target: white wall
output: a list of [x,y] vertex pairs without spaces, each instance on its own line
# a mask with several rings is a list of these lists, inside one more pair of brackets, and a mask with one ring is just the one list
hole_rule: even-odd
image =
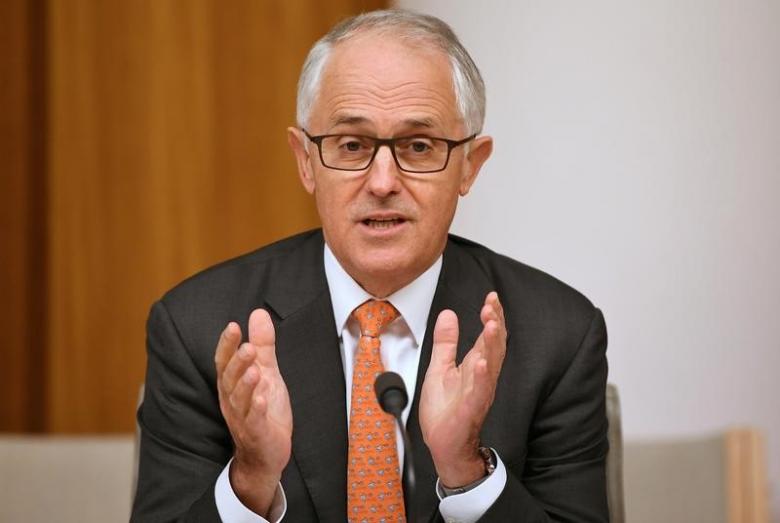
[[496,150],[471,195],[462,201],[453,230],[547,271],[579,288],[604,310],[610,333],[610,379],[621,387],[627,438],[699,434],[737,424],[753,424],[766,430],[775,518],[780,514],[780,180],[780,2],[773,0],[694,0],[640,1],[598,0],[574,2],[402,0],[400,5],[437,15],[451,24],[471,51],[487,82],[489,104],[486,132],[495,136]]

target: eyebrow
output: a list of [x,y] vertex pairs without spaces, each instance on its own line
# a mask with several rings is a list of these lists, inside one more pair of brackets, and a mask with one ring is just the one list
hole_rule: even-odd
[[[360,125],[370,123],[369,119],[363,116],[353,115],[340,115],[331,120],[331,127],[336,127],[342,125]],[[402,126],[415,129],[423,128],[427,129],[436,127],[434,120],[430,118],[425,117],[421,118],[411,118],[402,121]]]
[[403,121],[404,126],[415,128],[430,128],[435,127],[434,121],[429,118],[422,118],[420,119],[408,119]]
[[353,125],[362,124],[370,121],[366,118],[361,116],[347,115],[341,115],[332,120],[332,126],[345,125]]

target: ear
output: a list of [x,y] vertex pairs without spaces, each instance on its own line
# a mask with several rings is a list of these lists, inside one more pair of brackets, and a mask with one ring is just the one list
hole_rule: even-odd
[[489,136],[483,136],[477,138],[470,143],[469,150],[464,160],[464,166],[459,189],[460,196],[466,196],[477,177],[483,164],[487,161],[491,154],[493,149],[493,139]]
[[287,133],[288,143],[292,151],[295,156],[298,169],[299,177],[305,189],[308,193],[313,194],[315,187],[315,182],[309,153],[306,147],[307,138],[301,129],[294,127],[287,127]]

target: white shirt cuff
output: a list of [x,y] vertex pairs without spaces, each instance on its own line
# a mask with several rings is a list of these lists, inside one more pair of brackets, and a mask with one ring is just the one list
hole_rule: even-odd
[[436,490],[440,500],[439,510],[446,523],[476,523],[489,509],[502,493],[507,481],[507,475],[505,467],[497,452],[492,449],[496,459],[496,468],[490,476],[483,482],[474,488],[464,493],[448,496],[442,499],[439,493],[439,481],[437,480]]
[[229,478],[229,471],[232,460],[231,459],[221,473],[216,482],[214,494],[217,508],[221,521],[225,523],[279,523],[285,515],[287,507],[286,498],[281,482],[277,487],[269,512],[268,520],[256,514],[241,503],[232,488]]

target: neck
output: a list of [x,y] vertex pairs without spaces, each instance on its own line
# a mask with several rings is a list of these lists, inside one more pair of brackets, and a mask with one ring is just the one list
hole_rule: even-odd
[[382,299],[386,298],[409,284],[422,273],[418,274],[411,278],[394,281],[388,278],[377,278],[361,279],[354,276],[348,272],[363,289],[374,297]]
[[342,268],[361,288],[374,297],[380,299],[386,298],[407,286],[413,282],[429,269],[432,267],[441,254],[438,255],[428,263],[420,264],[420,266],[403,272],[397,270],[377,271],[362,271],[358,268],[344,260],[340,259],[334,252],[333,254],[337,261]]

